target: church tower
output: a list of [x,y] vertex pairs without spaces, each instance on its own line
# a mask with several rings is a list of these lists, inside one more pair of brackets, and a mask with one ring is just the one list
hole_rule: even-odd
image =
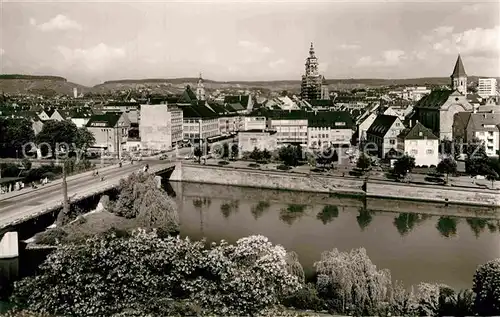
[[206,98],[204,84],[201,73],[200,72],[199,78],[197,84],[196,92],[196,96],[197,100],[205,100]]
[[467,75],[464,68],[460,54],[459,53],[452,75],[450,76],[451,78],[451,86],[452,90],[456,90],[462,94],[467,96]]
[[323,76],[319,75],[318,70],[318,60],[315,55],[315,51],[312,42],[309,51],[309,56],[306,60],[305,67],[305,73],[302,77],[301,91],[301,95],[302,99],[311,100],[321,99],[322,87],[322,80]]

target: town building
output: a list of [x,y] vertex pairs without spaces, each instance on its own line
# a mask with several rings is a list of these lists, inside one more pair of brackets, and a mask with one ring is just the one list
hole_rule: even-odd
[[354,131],[354,123],[349,113],[344,111],[317,111],[313,112],[309,112],[307,117],[308,119],[308,125],[307,144],[309,148],[315,149],[333,146],[334,147],[346,146],[350,145]]
[[367,136],[366,135],[368,130],[373,123],[377,117],[377,115],[375,112],[371,112],[361,120],[358,126],[358,136],[360,143],[362,143],[367,140]]
[[277,147],[278,141],[277,143],[276,131],[268,130],[249,130],[247,131],[240,131],[238,134],[238,146],[239,150],[238,155],[241,158],[245,152],[250,152],[257,148],[262,151],[266,149],[270,152],[274,151]]
[[200,133],[203,140],[220,135],[219,120],[218,115],[207,106],[206,101],[201,101],[186,105],[177,104],[183,113],[183,136],[184,140],[190,140],[193,142],[199,142],[200,138]]
[[243,117],[243,131],[254,130],[265,130],[266,128],[266,117],[260,116],[252,117],[254,116],[247,116]]
[[414,108],[414,114],[412,117],[412,123],[418,121],[426,127],[430,128],[435,136],[439,136],[440,139],[447,139],[451,140],[454,138],[453,133],[453,125],[454,115],[459,112],[469,112],[473,111],[473,106],[467,101],[466,96],[457,91],[447,90],[435,90],[417,102]]
[[178,143],[182,141],[183,121],[182,111],[176,107],[171,107],[166,104],[146,104],[141,106],[141,123],[139,126],[139,132],[141,143],[141,148],[151,150],[171,150]]
[[[302,77],[301,88],[301,98],[307,100],[323,99],[328,92],[323,90],[322,88],[326,83],[323,76],[319,74],[318,65],[319,67],[317,56],[316,58],[313,43],[311,43],[309,54],[306,60],[305,67],[305,73]],[[326,97],[327,100],[330,97]]]
[[125,113],[119,112],[110,112],[103,114],[95,114],[88,120],[86,127],[94,135],[95,143],[91,146],[90,150],[100,150],[106,153],[120,156],[123,149],[127,142],[128,134],[128,130],[130,126],[130,121]]
[[486,98],[492,96],[496,96],[497,94],[497,79],[495,78],[479,78],[478,83],[478,88],[477,86],[478,91],[478,95],[482,97],[482,98]]
[[116,112],[121,112],[126,114],[128,119],[132,123],[140,123],[140,103],[136,102],[109,102],[101,106],[103,107],[101,109],[103,113]]
[[470,117],[467,123],[466,131],[465,142],[470,142],[479,139],[484,145],[487,156],[498,156],[500,148],[500,139],[499,135],[500,123],[500,113],[481,113],[479,112],[470,114]]
[[398,137],[398,151],[406,154],[415,158],[415,166],[437,166],[439,162],[439,138],[433,134],[431,130],[422,125],[419,121],[411,128],[404,129]]
[[381,158],[385,158],[390,151],[397,151],[398,147],[398,137],[403,129],[405,128],[401,120],[396,116],[382,115],[378,115],[370,127],[367,132],[367,144],[365,144],[365,148],[369,150],[369,154],[374,154]]
[[272,130],[277,131],[276,135],[278,144],[301,144],[306,145],[307,141],[308,123],[307,114],[305,111],[297,110],[284,111],[278,110],[269,111],[266,117],[268,120],[267,126]]

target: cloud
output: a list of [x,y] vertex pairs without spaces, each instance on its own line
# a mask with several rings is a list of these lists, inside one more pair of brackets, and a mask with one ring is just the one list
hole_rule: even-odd
[[63,46],[59,46],[55,49],[63,56],[66,66],[73,66],[82,67],[91,71],[98,71],[109,67],[114,62],[125,57],[126,53],[124,49],[118,48],[110,47],[103,43],[101,43],[93,47],[85,49],[79,48],[73,49]]
[[267,54],[272,52],[273,50],[270,48],[266,46],[264,46],[258,43],[245,40],[241,40],[238,42],[238,46],[256,52]]
[[360,58],[356,64],[357,67],[390,67],[399,65],[405,58],[406,60],[406,55],[404,51],[400,50],[386,50],[381,54],[381,58],[375,59],[370,56],[365,56]]
[[268,66],[273,69],[278,67],[286,63],[287,62],[283,59],[277,59],[279,60],[272,61],[268,63]]
[[340,49],[345,50],[356,50],[360,48],[360,45],[354,44],[341,44],[339,47]]
[[64,15],[59,14],[47,22],[40,24],[36,25],[36,20],[32,18],[30,20],[30,24],[36,27],[42,31],[46,32],[58,30],[72,30],[70,29],[78,30],[82,30],[82,26],[78,23],[76,21],[72,20]]
[[476,3],[464,5],[459,12],[464,15],[476,15],[482,13],[486,13],[491,7],[488,6],[488,2],[484,2],[486,3]]
[[432,42],[442,38],[452,33],[455,27],[451,26],[439,26],[431,31],[429,34],[426,34],[422,36],[423,40],[427,42]]
[[453,34],[449,37],[433,44],[432,48],[439,53],[448,54],[452,54],[459,53],[473,57],[493,57],[498,58],[500,55],[500,26],[495,26],[497,27],[487,29],[481,28],[470,29],[463,32]]
[[0,56],[4,55],[5,54],[5,50],[1,48],[0,49]]

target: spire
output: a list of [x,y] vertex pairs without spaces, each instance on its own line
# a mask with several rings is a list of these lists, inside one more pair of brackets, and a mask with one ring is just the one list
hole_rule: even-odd
[[457,59],[452,75],[449,77],[456,78],[463,77],[467,77],[460,54],[459,54]]
[[311,42],[309,53],[311,57],[313,57],[315,53],[313,45],[313,42]]

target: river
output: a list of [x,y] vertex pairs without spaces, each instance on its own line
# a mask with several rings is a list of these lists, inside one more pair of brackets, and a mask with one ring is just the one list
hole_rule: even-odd
[[[286,249],[296,251],[306,271],[310,273],[314,262],[319,260],[322,252],[336,248],[343,251],[364,247],[372,261],[379,268],[390,269],[393,280],[400,280],[408,287],[425,281],[444,283],[456,289],[471,288],[472,277],[477,266],[500,256],[500,213],[492,220],[493,210],[483,207],[447,206],[438,204],[343,197],[325,194],[273,190],[176,182],[165,185],[167,192],[174,197],[178,205],[181,223],[181,235],[199,239],[205,236],[209,242],[224,239],[232,243],[242,237],[254,234],[261,234],[269,238],[273,243],[283,245]],[[0,260],[0,283],[12,282],[18,276],[30,275],[45,256],[43,252],[23,250],[18,260]],[[18,229],[21,239],[25,239],[34,232],[42,230],[39,223],[50,224],[53,220],[38,221],[38,229],[29,224]]]

